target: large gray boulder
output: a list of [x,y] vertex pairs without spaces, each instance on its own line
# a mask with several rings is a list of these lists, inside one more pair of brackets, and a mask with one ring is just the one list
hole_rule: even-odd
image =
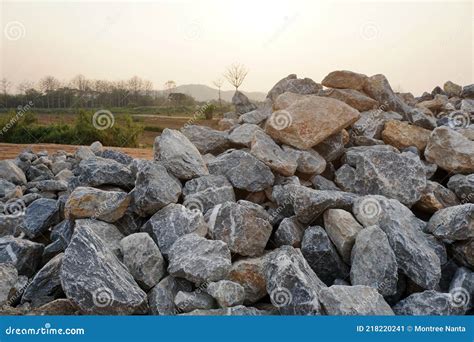
[[352,251],[352,260],[350,273],[351,285],[363,285],[375,288],[378,292],[384,296],[388,296],[395,295],[397,291],[398,271],[398,267],[395,254],[392,249],[385,233],[377,226],[370,226],[360,231],[357,236]]
[[208,163],[210,173],[214,175],[223,175],[228,179],[235,188],[246,190],[250,192],[256,192],[261,191],[274,184],[274,176],[269,167],[249,153],[241,150],[228,150],[228,151],[220,155],[214,160]]
[[196,284],[201,284],[205,282],[216,281],[221,280],[226,278],[230,270],[231,264],[231,254],[227,244],[222,241],[208,240],[195,234],[187,234],[177,239],[172,246],[168,253],[169,261],[168,271],[172,276],[186,279]]
[[235,202],[235,194],[231,183],[227,179],[227,178],[221,175],[209,175],[200,177],[187,181],[183,189],[183,193],[184,197],[183,201],[183,205],[189,209],[201,211],[202,213],[206,213],[210,209],[217,205],[228,201]]
[[169,205],[160,210],[147,221],[141,229],[143,232],[147,232],[154,239],[163,255],[167,256],[171,247],[178,238],[187,234],[194,233],[204,237],[207,233],[208,229],[201,212],[189,209],[180,204],[169,204]]
[[257,106],[249,101],[248,97],[241,92],[240,91],[236,91],[233,96],[232,99],[232,103],[235,107],[237,113],[241,114],[245,114],[246,113],[254,110],[257,109]]
[[396,200],[386,198],[382,196],[365,196],[355,200],[353,211],[358,221],[366,227],[374,225],[378,225],[386,234],[391,247],[395,254],[398,266],[406,275],[418,285],[425,289],[433,289],[437,287],[441,277],[441,269],[440,260],[429,237],[422,230],[424,227],[425,223],[417,218],[408,208]]
[[180,130],[195,146],[201,154],[205,154],[209,153],[216,154],[223,152],[229,148],[229,136],[228,132],[215,130],[211,128],[205,126],[191,125],[186,125]]
[[225,308],[239,305],[243,304],[245,297],[245,291],[243,287],[238,283],[232,281],[226,280],[219,280],[221,281],[213,282],[209,283],[205,291],[214,298],[215,298],[220,307]]
[[0,178],[17,185],[23,185],[27,183],[26,177],[22,169],[17,166],[13,160],[0,160]]
[[347,278],[349,272],[349,268],[343,261],[337,252],[335,247],[329,238],[325,230],[319,226],[313,226],[307,228],[304,233],[301,249],[303,255],[312,269],[325,284],[329,286],[338,278],[343,279]]
[[311,78],[298,79],[296,74],[291,74],[277,82],[273,87],[267,94],[267,98],[271,100],[271,101],[275,101],[278,96],[286,92],[289,92],[304,95],[313,94],[317,94],[322,88],[321,84],[319,84],[310,79]]
[[193,288],[193,284],[184,279],[178,278],[169,275],[162,279],[148,294],[148,301],[150,309],[152,315],[175,315],[180,313],[180,311],[175,304],[175,298],[180,291],[190,292]]
[[393,308],[396,315],[428,315],[432,316],[437,315],[458,315],[463,313],[463,308],[458,306],[453,299],[452,295],[448,293],[443,293],[432,290],[427,290],[427,291],[415,293],[397,303]]
[[45,245],[20,238],[16,238],[12,236],[5,236],[0,238],[0,264],[5,263],[13,264],[17,270],[19,275],[24,275],[30,277],[35,274],[41,262],[41,258]]
[[10,298],[15,289],[15,286],[18,280],[18,273],[15,267],[11,264],[5,263],[1,263],[0,266],[0,307],[6,304],[8,305],[11,298]]
[[449,189],[453,191],[462,203],[474,203],[474,173],[469,175],[460,175],[462,174],[453,175],[449,180],[447,185]]
[[169,174],[164,166],[156,162],[145,162],[137,173],[135,185],[133,192],[133,199],[134,209],[139,215],[143,216],[152,215],[165,206],[172,203],[177,203],[182,190],[180,181],[173,176]]
[[437,211],[430,219],[425,230],[439,239],[449,242],[460,240],[466,240],[474,238],[474,204],[467,203],[469,204],[460,205],[447,208]]
[[378,293],[376,289],[367,286],[357,285],[353,286],[333,285],[333,286],[320,290],[320,298],[321,304],[328,315],[393,315],[394,313],[390,307],[385,301],[381,294]]
[[61,272],[61,283],[66,296],[86,314],[122,315],[143,313],[147,312],[147,297],[137,284],[128,270],[106,246],[102,239],[87,225],[76,226],[74,234],[69,245],[64,254]]
[[253,140],[254,136],[256,132],[261,132],[263,131],[261,127],[255,124],[244,123],[244,124],[238,126],[234,129],[232,131],[229,135],[229,140],[233,145],[240,146],[250,147],[250,145]]
[[154,287],[164,276],[166,271],[165,266],[165,262],[158,247],[148,233],[136,233],[123,238],[120,242],[120,246],[123,257],[123,261],[134,278],[141,288],[147,291]]
[[290,246],[282,246],[268,254],[264,268],[268,294],[273,305],[277,307],[282,315],[314,315],[322,314],[322,309],[320,305],[320,291],[327,286],[321,281],[308,264],[301,252],[301,251]]
[[50,227],[58,223],[60,218],[59,213],[60,209],[59,204],[56,200],[44,198],[41,198],[36,200],[27,207],[24,220],[21,229],[29,238],[35,238],[43,234]]
[[187,137],[177,130],[165,129],[160,136],[155,139],[154,148],[154,158],[163,164],[168,171],[170,173],[181,180],[188,180],[197,177],[209,174],[207,167],[198,149],[191,143]]
[[426,186],[426,177],[424,168],[418,156],[409,152],[399,153],[394,151],[384,150],[374,147],[356,147],[347,151],[345,156],[347,163],[337,170],[335,180],[336,184],[345,191],[352,192],[363,195],[382,195],[389,198],[394,198],[406,205],[411,206],[419,200],[422,192]]
[[212,239],[221,240],[227,243],[230,250],[234,253],[244,256],[258,256],[262,255],[269,238],[272,232],[272,227],[268,219],[267,213],[257,205],[246,201],[239,201],[238,203],[232,202],[226,202],[216,206],[205,215],[209,226],[209,234]]

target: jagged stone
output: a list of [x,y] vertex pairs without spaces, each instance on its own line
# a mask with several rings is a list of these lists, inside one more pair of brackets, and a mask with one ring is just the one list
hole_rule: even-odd
[[432,290],[428,290],[426,291],[412,294],[399,302],[393,307],[395,314],[400,315],[443,315],[453,315],[460,314],[462,310],[455,304],[451,295],[446,293],[443,293]]
[[323,86],[331,88],[340,88],[342,89],[347,88],[351,89],[362,90],[368,79],[366,75],[345,70],[337,70],[339,71],[334,71],[330,73],[323,79],[322,84]]
[[179,312],[190,312],[194,310],[209,310],[217,308],[217,304],[214,298],[208,294],[199,289],[195,290],[197,291],[189,292],[179,291],[176,296],[174,300],[176,307]]
[[28,237],[33,238],[37,237],[42,234],[50,227],[55,224],[59,222],[59,210],[58,201],[51,199],[41,198],[36,200],[32,203],[26,208],[25,217],[21,229]]
[[354,89],[330,89],[317,94],[320,96],[325,96],[339,100],[358,110],[362,112],[374,109],[379,105],[377,101]]
[[233,144],[239,146],[243,146],[250,147],[251,143],[256,132],[263,131],[261,127],[255,124],[243,123],[245,124],[240,125],[234,129],[232,131],[229,135],[229,141]]
[[17,166],[13,160],[0,160],[0,178],[10,182],[17,185],[23,185],[27,183],[27,180],[25,175],[23,171]]
[[422,191],[420,200],[415,204],[415,208],[430,213],[434,213],[439,210],[452,206],[455,206],[460,204],[455,194],[450,190],[444,187],[438,183],[431,181],[427,181],[427,187]]
[[431,131],[414,125],[411,125],[405,122],[396,120],[391,120],[386,122],[382,134],[382,138],[385,143],[393,146],[400,150],[411,146],[415,146],[419,151],[423,151],[427,145]]
[[41,256],[43,252],[44,246],[43,244],[37,243],[19,238],[16,238],[12,236],[5,236],[0,238],[0,263],[10,263],[14,265],[17,270],[19,275],[25,275],[29,277],[34,276],[41,261]]
[[170,276],[165,276],[148,294],[148,301],[152,315],[175,315],[180,313],[174,302],[176,295],[181,291],[190,292],[193,288],[192,284],[185,279],[177,278]]
[[394,93],[388,81],[385,76],[381,74],[377,74],[368,78],[365,83],[363,87],[364,92],[374,99],[377,100],[384,110],[394,111],[401,114],[406,116],[406,115],[410,110],[409,106],[403,102],[403,100]]
[[373,139],[381,139],[384,128],[386,122],[393,120],[402,120],[402,116],[400,114],[393,112],[386,112],[382,110],[379,109],[375,110],[371,110],[360,113],[360,118],[354,123],[352,131],[356,136],[360,136]]
[[286,92],[289,92],[303,95],[312,94],[316,94],[323,89],[321,85],[308,78],[298,79],[296,74],[291,74],[277,82],[273,87],[267,94],[267,98],[271,100],[271,101],[275,101],[278,96]]
[[453,191],[462,203],[474,203],[474,174],[466,175],[462,175],[459,174],[451,176],[449,180],[447,186],[449,189]]
[[245,294],[244,301],[245,304],[252,304],[267,296],[266,287],[266,281],[264,271],[265,256],[262,257],[250,258],[241,259],[233,263],[229,272],[228,279],[241,285],[244,289]]
[[466,240],[474,238],[474,204],[467,204],[449,207],[438,211],[431,217],[426,227],[426,231],[432,234],[439,239],[444,240],[448,242],[460,240]]
[[1,263],[0,266],[0,306],[11,304],[11,296],[14,291],[14,287],[18,280],[18,273],[15,267],[11,264],[5,263]]
[[273,239],[276,246],[279,247],[285,245],[289,245],[298,248],[300,247],[304,232],[304,227],[297,220],[296,216],[288,218],[284,218],[279,225],[274,234],[274,238]]
[[236,91],[233,96],[232,99],[232,103],[235,107],[237,113],[242,114],[244,114],[251,111],[256,109],[257,107],[249,101],[248,97],[241,92],[240,91]]
[[183,201],[183,205],[189,209],[200,211],[204,213],[215,206],[228,201],[235,202],[235,194],[231,183],[227,179],[227,178],[221,175],[209,175],[196,178],[188,181],[183,189],[184,200]]
[[229,307],[235,306],[243,304],[245,296],[245,292],[243,287],[238,283],[227,280],[221,280],[217,282],[213,282],[209,283],[205,291],[214,298],[215,298],[220,307],[224,308]]
[[210,153],[215,154],[221,153],[229,148],[229,134],[226,132],[215,130],[205,126],[191,125],[186,125],[180,130],[194,145],[199,151],[202,154]]

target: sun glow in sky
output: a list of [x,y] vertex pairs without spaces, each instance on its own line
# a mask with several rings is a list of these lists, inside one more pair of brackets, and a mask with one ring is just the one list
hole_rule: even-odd
[[197,83],[211,85],[213,81],[221,76],[227,65],[237,62],[245,64],[251,70],[241,89],[267,92],[279,79],[291,73],[319,81],[332,70],[345,69],[372,75],[378,73],[385,73],[395,90],[410,91],[417,95],[449,80],[463,85],[473,83],[473,33],[474,17],[472,1],[459,2],[449,1],[387,1],[365,2],[356,1],[242,0],[201,1],[171,0],[117,2],[69,1],[1,1],[0,20],[2,31],[0,58],[0,74],[17,84],[24,80],[36,81],[47,74],[66,81],[80,73],[89,78],[115,80],[129,78],[134,75],[151,80],[159,90],[167,80],[175,80],[177,84]]

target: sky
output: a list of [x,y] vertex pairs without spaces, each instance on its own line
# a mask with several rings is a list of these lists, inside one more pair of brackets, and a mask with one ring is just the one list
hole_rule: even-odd
[[[280,79],[292,73],[320,82],[330,72],[336,70],[350,70],[370,75],[381,73],[386,75],[394,89],[419,95],[449,80],[462,85],[474,83],[474,16],[473,1],[378,1],[368,2],[354,1],[212,0],[101,1],[0,1],[0,25],[2,32],[0,43],[0,77],[5,77],[16,84],[24,80],[36,81],[46,75],[52,75],[61,80],[69,80],[79,73],[93,79],[121,80],[137,75],[153,82],[155,89],[162,89],[166,80],[173,80],[178,84],[206,84],[212,86],[212,81],[221,78],[227,66],[235,62],[243,64],[250,70],[241,90],[266,92]],[[232,89],[226,83],[222,89]]]

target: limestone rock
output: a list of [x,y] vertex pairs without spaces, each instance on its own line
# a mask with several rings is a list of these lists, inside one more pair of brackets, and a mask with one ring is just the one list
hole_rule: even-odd
[[462,91],[462,87],[450,81],[446,81],[443,87],[443,90],[447,93],[449,97],[458,97],[460,96]]
[[254,136],[257,131],[263,131],[259,125],[253,124],[243,123],[245,124],[240,125],[234,129],[232,131],[229,135],[229,141],[233,144],[239,146],[243,146],[250,147],[252,141]]
[[461,134],[447,127],[437,127],[432,133],[425,151],[425,156],[427,161],[434,163],[445,170],[456,173],[474,173],[474,141],[469,140]]
[[48,228],[54,225],[59,222],[59,208],[58,204],[56,200],[44,198],[41,198],[36,200],[27,207],[25,214],[25,218],[23,224],[21,228],[25,233],[28,237],[33,238],[37,237],[44,233]]
[[474,238],[474,204],[467,204],[454,206],[439,210],[431,217],[427,225],[426,230],[438,238],[449,242],[459,240],[466,240]]
[[201,154],[211,153],[216,154],[224,152],[225,150],[229,148],[229,136],[227,132],[215,130],[205,126],[191,125],[185,125],[180,131],[194,144]]
[[195,233],[201,236],[205,236],[208,229],[201,212],[192,210],[189,209],[180,204],[169,204],[169,205],[160,210],[147,221],[141,230],[150,234],[150,235],[157,244],[161,253],[165,256],[167,256],[171,247],[178,238],[191,233]]
[[398,277],[396,257],[389,243],[387,236],[378,226],[372,226],[361,230],[358,234],[352,251],[350,276],[352,285],[363,285],[375,288],[382,296],[388,296],[396,294]]
[[304,231],[304,227],[300,224],[295,216],[288,218],[284,218],[279,225],[274,234],[274,241],[276,246],[279,247],[283,245],[289,245],[297,248],[301,247],[301,242],[303,238]]
[[0,307],[8,303],[10,299],[11,295],[14,291],[15,284],[17,283],[18,277],[18,273],[15,267],[11,264],[5,263],[1,263],[0,266]]
[[196,284],[200,284],[204,282],[213,281],[217,281],[226,278],[230,270],[231,264],[231,256],[230,251],[226,244],[222,241],[216,241],[208,240],[195,234],[187,234],[177,239],[169,251],[169,262],[168,271],[172,276],[184,278]]
[[159,249],[151,237],[146,233],[136,233],[123,238],[120,242],[121,251],[123,256],[123,261],[136,281],[142,289],[147,290],[153,288],[161,279],[165,274],[165,263]]
[[0,163],[0,178],[15,184],[18,185],[22,185],[27,183],[27,180],[25,175],[23,171],[15,164],[13,160],[1,160]]
[[126,268],[105,245],[101,238],[95,234],[89,226],[76,226],[75,231],[70,243],[64,254],[61,271],[61,283],[66,296],[86,314],[134,314],[147,312],[146,294],[142,291]]
[[431,181],[427,181],[427,186],[422,192],[420,200],[415,204],[416,208],[429,213],[434,213],[439,210],[442,209],[460,204],[454,193],[450,190],[444,187],[438,183]]
[[393,146],[399,149],[408,148],[406,147],[414,146],[420,151],[424,150],[427,144],[431,133],[429,130],[413,125],[411,125],[405,122],[394,120],[392,120],[385,123],[385,127],[382,133],[382,138],[385,143]]
[[339,100],[358,110],[362,112],[365,111],[371,110],[377,107],[378,103],[377,101],[356,90],[352,89],[331,89],[321,93],[320,91],[319,96],[325,96]]
[[37,243],[31,241],[13,237],[14,236],[5,236],[0,238],[0,263],[9,263],[14,265],[17,270],[19,275],[25,275],[29,277],[34,276],[41,261],[41,256],[43,252],[44,246],[43,244]]
[[267,295],[266,288],[266,281],[264,271],[264,267],[265,257],[257,257],[255,258],[249,258],[241,259],[233,263],[229,272],[228,279],[241,285],[244,289],[245,294],[244,301],[245,304],[252,304],[258,301]]
[[269,167],[252,155],[251,154],[241,150],[228,150],[228,151],[218,156],[215,160],[211,161],[208,165],[210,173],[214,175],[223,175],[231,182],[234,187],[252,192],[256,192],[261,191],[270,186],[273,185],[274,177]]
[[256,109],[257,107],[249,101],[248,97],[241,92],[240,91],[236,91],[233,96],[232,99],[232,103],[235,107],[237,113],[242,114],[244,114],[251,111]]
[[307,149],[318,144],[330,136],[340,131],[355,122],[359,117],[359,112],[346,104],[338,100],[312,95],[301,95],[288,92],[279,96],[275,101],[273,115],[266,121],[265,131],[275,140],[300,149]]
[[202,213],[206,213],[210,209],[219,204],[229,201],[234,202],[235,200],[235,194],[231,183],[223,175],[209,175],[200,177],[187,181],[183,190],[184,199],[182,204],[189,209],[201,211]]
[[243,287],[238,283],[227,280],[219,280],[221,281],[213,282],[209,283],[205,291],[210,295],[215,298],[220,307],[224,308],[229,307],[240,305],[243,303],[245,296],[245,292]]
[[363,87],[364,92],[374,99],[377,100],[384,110],[394,111],[401,114],[406,116],[406,115],[410,110],[409,106],[403,102],[403,100],[394,93],[388,81],[385,76],[381,74],[377,74],[368,78],[365,83]]
[[275,101],[277,97],[285,92],[289,92],[303,95],[312,94],[316,94],[323,89],[321,85],[308,78],[298,79],[296,74],[291,74],[277,82],[269,92],[267,96],[271,101]]
[[462,203],[474,203],[474,174],[467,175],[463,175],[457,174],[459,175],[453,175],[449,180],[447,185],[449,189],[453,191]]
[[386,112],[379,109],[375,110],[364,111],[360,114],[360,118],[354,123],[352,132],[357,136],[362,136],[368,138],[377,139],[381,139],[381,135],[384,128],[385,123],[392,120],[400,120],[403,118],[400,114],[393,112]]
[[153,315],[175,315],[181,312],[176,306],[174,300],[177,295],[180,291],[191,292],[193,287],[191,283],[184,279],[178,278],[171,276],[167,276],[159,282],[148,294],[148,299],[150,310]]
[[176,295],[174,302],[178,311],[186,313],[195,310],[209,310],[217,308],[217,303],[213,297],[199,289],[195,290],[197,291],[189,292],[179,291]]
[[320,295],[321,304],[328,315],[394,315],[393,311],[376,289],[366,286],[358,285],[352,286],[334,285],[330,287],[321,290]]
[[450,294],[438,292],[433,290],[429,290],[423,292],[415,293],[397,303],[393,308],[394,312],[398,315],[450,315],[460,314],[460,309],[456,307]]
[[77,187],[69,196],[64,209],[66,219],[93,218],[109,222],[115,222],[123,216],[130,202],[130,197],[127,193],[120,191],[105,191],[90,187]]
[[323,79],[322,84],[323,86],[331,88],[338,88],[342,89],[346,88],[358,90],[362,90],[368,78],[366,75],[345,70],[337,70],[339,71],[334,71],[330,73]]
[[154,145],[154,151],[155,159],[162,163],[168,171],[170,173],[182,180],[188,180],[200,176],[209,174],[208,170],[197,148],[191,143],[187,137],[177,130],[165,129],[160,136],[156,138]]

